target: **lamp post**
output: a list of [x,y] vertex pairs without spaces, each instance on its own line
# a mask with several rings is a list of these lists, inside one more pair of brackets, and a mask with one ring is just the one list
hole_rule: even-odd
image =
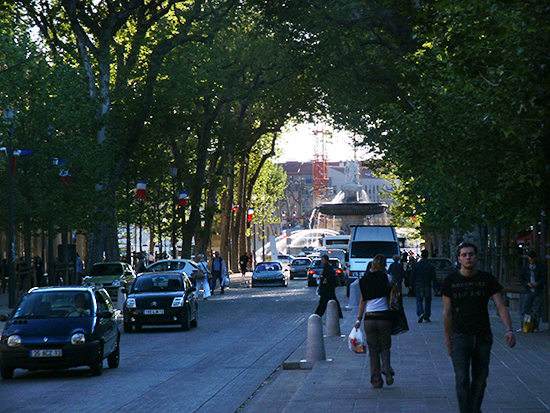
[[177,179],[179,168],[174,165],[170,165],[170,174],[172,178],[173,188],[173,205],[172,228],[171,234],[172,256],[173,259],[177,258],[176,235],[177,221],[176,216],[177,218],[177,213],[178,195],[176,190],[177,188]]
[[8,185],[8,194],[9,198],[8,205],[9,224],[8,235],[8,295],[9,307],[12,308],[16,305],[16,293],[15,289],[16,285],[15,274],[15,215],[14,200],[15,196],[14,191],[14,152],[12,142],[15,128],[12,120],[15,115],[15,111],[10,108],[3,109],[3,116],[6,120],[6,124],[9,125],[9,140],[7,146],[7,151]]

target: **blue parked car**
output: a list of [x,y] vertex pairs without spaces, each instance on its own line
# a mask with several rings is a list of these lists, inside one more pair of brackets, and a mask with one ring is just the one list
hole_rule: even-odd
[[104,288],[83,287],[52,287],[34,288],[24,295],[8,318],[0,339],[0,371],[3,379],[12,379],[15,369],[40,370],[54,370],[87,365],[92,375],[97,376],[102,373],[104,357],[108,359],[109,368],[115,368],[119,366],[120,342],[120,332],[116,318],[115,310],[108,294]]

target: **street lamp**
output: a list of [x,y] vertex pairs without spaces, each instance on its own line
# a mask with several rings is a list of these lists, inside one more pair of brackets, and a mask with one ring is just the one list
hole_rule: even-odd
[[177,258],[176,237],[176,227],[177,205],[178,199],[176,191],[177,178],[179,170],[178,166],[172,165],[170,167],[170,174],[172,178],[173,188],[173,215],[171,236],[172,252],[172,258]]
[[14,183],[14,173],[13,169],[14,165],[14,151],[12,146],[12,142],[15,128],[12,120],[15,116],[15,111],[10,108],[3,109],[3,116],[7,125],[9,126],[9,140],[6,146],[8,162],[7,161],[8,175],[9,199],[8,203],[9,217],[8,242],[8,283],[9,307],[12,308],[16,305],[15,276],[15,234]]

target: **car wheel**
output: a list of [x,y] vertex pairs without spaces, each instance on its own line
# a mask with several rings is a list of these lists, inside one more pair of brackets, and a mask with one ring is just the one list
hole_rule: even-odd
[[317,284],[314,280],[308,279],[308,287],[313,287],[317,286]]
[[98,350],[96,354],[93,358],[92,363],[90,366],[90,372],[92,376],[98,376],[102,374],[103,368],[103,344],[100,344]]
[[182,330],[185,331],[191,330],[190,329],[191,325],[190,324],[190,317],[188,308],[184,308],[184,309],[181,321]]
[[116,368],[119,366],[120,352],[120,346],[119,348],[120,342],[120,336],[117,340],[116,347],[115,349],[107,358],[109,368]]
[[294,276],[292,275],[290,275],[290,279],[293,280],[294,278]]
[[132,324],[129,322],[124,321],[123,324],[123,329],[125,333],[131,333],[133,329],[133,328]]
[[0,374],[3,380],[8,380],[13,378],[14,371],[14,368],[9,366],[6,366],[2,364],[0,367]]
[[140,330],[142,329],[142,325],[135,325],[134,328],[139,331]]
[[346,294],[348,298],[350,295],[350,284],[346,284]]

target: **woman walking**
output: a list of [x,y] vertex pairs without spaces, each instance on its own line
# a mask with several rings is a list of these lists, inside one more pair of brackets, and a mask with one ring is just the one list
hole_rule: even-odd
[[394,381],[393,376],[395,374],[391,366],[390,354],[391,342],[391,324],[389,308],[389,297],[391,289],[386,270],[386,257],[380,253],[374,257],[371,267],[359,281],[361,296],[358,318],[354,327],[358,330],[363,319],[366,334],[370,360],[371,384],[373,388],[382,388],[384,383],[381,374],[385,375],[387,385],[392,385]]

